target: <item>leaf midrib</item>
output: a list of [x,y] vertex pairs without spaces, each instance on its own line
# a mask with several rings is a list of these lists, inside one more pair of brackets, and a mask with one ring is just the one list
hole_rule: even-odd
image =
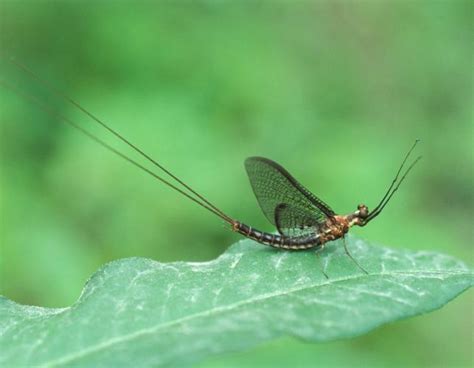
[[63,357],[43,363],[38,367],[51,367],[69,363],[73,361],[105,349],[111,346],[132,340],[148,334],[153,334],[160,330],[201,317],[206,317],[210,315],[228,311],[252,303],[293,293],[303,290],[310,289],[317,287],[323,287],[351,280],[355,280],[366,277],[381,276],[392,276],[404,274],[408,276],[415,274],[437,274],[449,276],[456,275],[468,274],[469,270],[457,271],[423,270],[425,271],[395,271],[380,273],[372,273],[368,275],[360,274],[329,280],[326,282],[290,288],[283,291],[268,293],[220,307],[216,307],[173,320],[117,337],[111,338],[94,346],[89,347]]

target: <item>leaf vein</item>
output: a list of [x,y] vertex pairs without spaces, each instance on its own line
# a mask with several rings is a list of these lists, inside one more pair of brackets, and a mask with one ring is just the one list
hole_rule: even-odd
[[[381,276],[390,276],[404,274],[407,276],[420,277],[439,274],[447,276],[455,275],[470,274],[470,272],[463,271],[441,270],[405,271],[392,271],[389,273],[373,273],[368,275],[360,274],[329,280],[325,282],[317,283],[295,287],[280,291],[263,294],[227,305],[213,308],[195,313],[147,328],[141,329],[131,333],[108,339],[100,343],[56,359],[45,362],[39,365],[39,367],[52,367],[67,364],[115,345],[130,341],[146,335],[152,334],[164,329],[190,321],[197,318],[204,317],[233,310],[241,306],[250,304],[277,297],[291,294],[299,291],[312,289],[316,287],[321,287],[328,286],[346,281],[355,280],[366,277]],[[388,294],[371,293],[372,295],[385,297],[389,298]],[[366,290],[353,288],[357,292],[369,292]],[[390,298],[395,301],[402,302],[396,298]],[[338,285],[340,287],[350,289],[351,288]],[[404,304],[409,304],[403,299]]]

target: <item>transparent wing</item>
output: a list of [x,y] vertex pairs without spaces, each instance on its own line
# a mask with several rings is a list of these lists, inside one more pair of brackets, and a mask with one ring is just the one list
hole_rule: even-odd
[[[265,158],[259,157],[250,157],[245,162],[245,167],[251,183],[254,193],[263,212],[269,221],[278,227],[281,234],[290,234],[289,228],[296,229],[300,227],[307,228],[310,226],[317,227],[317,225],[322,223],[329,217],[335,215],[334,211],[326,204],[315,196],[288,173],[285,169],[275,162]],[[280,224],[277,224],[277,213]],[[279,206],[282,207],[277,211]]]
[[275,209],[275,224],[280,234],[293,237],[305,237],[317,233],[321,225],[321,223],[313,214],[285,203],[280,203]]

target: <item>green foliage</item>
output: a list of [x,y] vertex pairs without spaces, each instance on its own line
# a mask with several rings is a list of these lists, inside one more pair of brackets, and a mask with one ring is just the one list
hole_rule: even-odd
[[[363,274],[347,257],[337,242],[333,243],[318,258],[313,251],[293,252],[276,251],[247,240],[239,242],[214,261],[199,263],[181,262],[163,263],[141,258],[124,259],[107,264],[90,279],[77,302],[69,308],[55,309],[22,306],[6,299],[0,300],[1,363],[5,366],[36,365],[47,367],[71,365],[108,366],[157,366],[193,362],[221,352],[243,350],[283,335],[292,335],[306,340],[322,342],[360,335],[383,324],[437,309],[471,286],[473,273],[465,264],[451,257],[437,253],[400,250],[373,246],[350,236],[349,246],[353,254],[369,271],[369,275]],[[330,279],[324,277],[321,267],[325,269]]]
[[[437,250],[474,264],[472,248],[473,169],[472,130],[472,1],[331,1],[265,2],[77,1],[0,1],[0,54],[11,55],[88,108],[231,215],[254,226],[272,231],[257,205],[242,165],[244,158],[259,154],[280,162],[307,187],[341,213],[352,212],[360,201],[373,208],[390,182],[402,156],[416,137],[423,139],[418,152],[425,157],[377,221],[352,232],[377,243],[417,250]],[[170,191],[17,96],[0,87],[0,294],[21,304],[61,307],[73,304],[88,277],[102,265],[113,260],[138,256],[166,262],[211,260],[239,238],[193,204]],[[472,367],[472,324],[466,322],[474,303],[473,290],[437,312],[399,323],[387,325],[361,337],[324,344],[307,344],[287,336],[241,354],[211,358],[216,367],[294,366],[303,367],[358,366],[369,367]],[[56,98],[18,71],[1,63],[0,77],[53,107],[126,153],[131,153],[62,100]]]

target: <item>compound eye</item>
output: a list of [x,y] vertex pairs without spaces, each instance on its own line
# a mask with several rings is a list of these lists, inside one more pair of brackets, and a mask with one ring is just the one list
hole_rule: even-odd
[[362,218],[366,218],[368,215],[368,207],[366,205],[360,204],[358,205],[359,215]]

